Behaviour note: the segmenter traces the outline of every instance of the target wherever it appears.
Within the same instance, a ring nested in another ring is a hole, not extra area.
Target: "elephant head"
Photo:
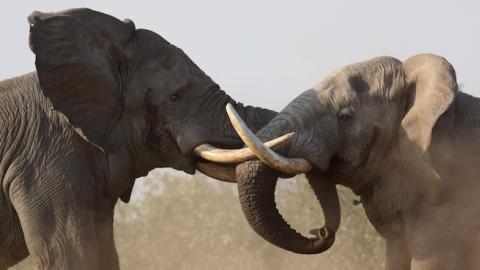
[[[231,107],[227,108],[235,127],[246,144],[255,151],[260,160],[247,161],[237,166],[237,177],[240,200],[245,215],[252,228],[264,238],[277,246],[298,253],[319,253],[329,248],[333,243],[333,236],[339,224],[339,210],[335,184],[345,185],[361,196],[368,196],[376,185],[385,184],[386,179],[397,186],[410,184],[419,191],[412,190],[424,203],[435,203],[442,186],[441,180],[431,163],[428,150],[434,125],[451,104],[457,89],[454,69],[444,58],[429,54],[422,54],[411,57],[403,63],[391,57],[380,57],[364,62],[347,66],[334,72],[311,90],[306,91],[294,100],[269,123],[255,135],[250,131]],[[318,236],[310,239],[303,236],[292,229],[279,213],[274,202],[274,190],[278,175],[293,175],[305,172],[324,209],[326,225]],[[296,136],[291,143],[274,152],[263,145],[261,140],[269,140],[287,132],[295,132]],[[402,196],[413,196],[405,192]]]
[[[137,29],[131,20],[121,21],[108,15],[88,9],[73,9],[56,13],[35,12],[29,17],[30,29],[30,46],[36,57],[36,67],[40,87],[53,105],[54,109],[67,117],[69,122],[87,140],[106,154],[109,179],[108,194],[112,196],[124,196],[127,201],[134,179],[157,167],[171,167],[193,174],[198,160],[194,153],[208,155],[211,146],[205,143],[231,148],[241,146],[241,141],[232,128],[224,111],[225,104],[232,104],[256,131],[276,115],[274,111],[246,106],[233,100],[178,48],[168,42],[156,33],[142,29]],[[193,151],[200,146],[201,150]]]

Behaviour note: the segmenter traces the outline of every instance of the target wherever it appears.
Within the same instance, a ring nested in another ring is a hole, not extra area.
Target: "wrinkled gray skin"
[[[5,269],[31,254],[41,269],[118,269],[118,260],[113,237],[113,208],[119,197],[128,202],[134,180],[156,167],[172,167],[191,174],[195,172],[195,162],[191,149],[201,143],[210,143],[228,147],[239,147],[241,143],[226,117],[224,110],[226,103],[232,103],[253,127],[260,128],[277,114],[268,110],[243,106],[230,98],[180,50],[153,32],[136,28],[131,21],[120,21],[110,16],[87,9],[77,9],[56,13],[34,13],[28,18],[31,25],[30,45],[36,56],[36,72],[0,82],[0,178],[2,189],[0,193],[0,269]]]
[[[425,54],[412,57],[403,63],[391,57],[381,57],[345,67],[331,74],[313,89],[305,92],[295,99],[266,126],[256,134],[260,139],[267,140],[294,130],[297,136],[292,143],[279,151],[283,156],[305,158],[316,168],[308,175],[311,183],[328,187],[322,194],[327,227],[335,232],[340,222],[335,185],[344,185],[360,196],[367,216],[376,229],[386,240],[386,269],[404,270],[409,269],[480,269],[480,195],[480,157],[479,153],[480,115],[480,100],[457,90],[455,72],[446,60],[435,55]],[[299,253],[318,253],[330,248],[332,239],[328,237],[307,239],[294,231],[283,219],[275,207],[273,194],[278,174],[259,161],[249,161],[237,166],[237,176],[241,203],[246,217],[253,229],[268,241],[282,248]]]

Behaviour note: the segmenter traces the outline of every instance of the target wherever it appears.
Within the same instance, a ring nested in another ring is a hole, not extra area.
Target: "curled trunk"
[[[334,242],[335,237],[335,233],[333,229],[325,227],[317,231],[319,236],[312,238],[305,237],[296,231],[283,219],[276,206],[274,196],[277,179],[277,174],[259,161],[247,161],[237,167],[237,178],[239,194],[241,205],[246,218],[252,228],[267,241],[279,247],[296,253],[307,254],[313,254],[320,253],[331,247]],[[335,216],[326,218],[326,220],[331,220],[335,225]]]

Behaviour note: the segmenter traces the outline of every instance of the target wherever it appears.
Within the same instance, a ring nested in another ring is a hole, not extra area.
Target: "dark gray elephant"
[[[0,82],[0,179],[2,186],[0,194],[0,269],[5,269],[31,254],[41,269],[118,269],[118,260],[113,237],[113,210],[118,198],[128,201],[135,179],[158,167],[172,167],[193,175],[196,169],[196,162],[203,160],[193,154],[208,155],[211,145],[203,145],[205,149],[196,149],[205,143],[231,148],[242,146],[241,141],[232,128],[224,111],[226,103],[231,103],[254,129],[258,129],[274,117],[276,112],[259,108],[245,107],[231,99],[180,50],[153,32],[136,28],[130,20],[120,21],[108,15],[86,9],[75,9],[57,13],[34,12],[29,18],[31,50],[36,54],[36,72]],[[211,171],[207,165],[205,171],[216,175],[215,166]],[[226,151],[227,156],[236,154]]]
[[[331,74],[316,87],[303,93],[293,101],[256,135],[252,135],[229,107],[233,120],[246,144],[256,151],[260,161],[247,161],[237,166],[237,176],[240,201],[246,217],[253,229],[268,241],[282,248],[299,253],[320,253],[331,246],[340,221],[338,202],[335,185],[339,184],[350,188],[359,196],[369,219],[376,229],[386,240],[386,269],[480,269],[480,182],[479,136],[480,132],[480,99],[458,91],[454,69],[443,57],[422,53],[402,62],[390,57],[380,57],[365,62],[347,66]],[[306,238],[291,228],[280,215],[274,204],[274,190],[278,176],[299,174],[305,171],[325,211],[326,227],[312,231],[318,236]],[[292,142],[275,152],[265,149],[260,140],[267,140],[292,131],[297,134]]]

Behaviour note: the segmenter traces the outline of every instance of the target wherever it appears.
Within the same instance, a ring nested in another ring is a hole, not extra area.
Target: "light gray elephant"
[[[277,114],[267,109],[245,107],[230,98],[180,50],[153,32],[136,28],[130,20],[120,21],[108,15],[87,9],[74,9],[56,13],[34,12],[30,17],[30,46],[36,57],[36,72],[0,82],[0,181],[2,189],[0,193],[0,270],[6,269],[29,255],[33,256],[40,269],[119,269],[113,236],[113,211],[118,198],[128,202],[135,179],[158,167],[172,167],[193,175],[196,168],[225,180],[234,177],[231,172],[226,174],[194,154],[222,158],[211,144],[231,148],[240,147],[242,143],[227,119],[224,108],[227,103],[232,104],[256,131]],[[238,152],[227,150],[219,153],[242,159]]]
[[[297,253],[319,253],[326,250],[332,245],[340,220],[340,211],[335,185],[342,185],[350,188],[359,196],[369,219],[376,229],[386,240],[386,269],[407,270],[480,269],[480,141],[480,100],[457,90],[456,76],[453,68],[444,58],[430,54],[420,54],[410,58],[403,63],[391,57],[381,57],[344,67],[334,72],[319,84],[296,98],[255,136],[235,114],[233,108],[228,108],[235,125],[247,145],[256,151],[260,161],[247,161],[237,166],[238,189],[242,208],[251,227],[265,239],[277,246]],[[274,193],[277,177],[305,172],[324,209],[326,224],[322,229],[312,230],[316,237],[307,238],[293,230],[277,211],[274,201]],[[266,149],[261,142],[293,131],[296,135],[292,142],[275,152]]]

